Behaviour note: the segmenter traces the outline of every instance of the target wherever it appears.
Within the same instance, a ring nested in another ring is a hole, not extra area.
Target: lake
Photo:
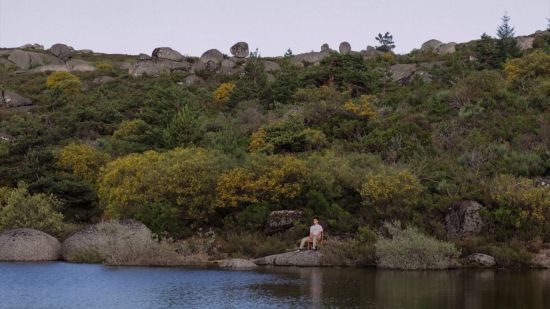
[[[342,268],[262,268],[252,271],[236,271],[212,269],[120,267],[107,267],[100,265],[56,263],[0,263],[0,308],[72,308],[126,308],[130,309],[151,308],[423,308],[550,308],[550,271],[472,270],[428,271],[384,271],[372,269]]]

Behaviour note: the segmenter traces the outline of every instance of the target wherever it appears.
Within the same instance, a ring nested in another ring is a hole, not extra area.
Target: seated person
[[[322,231],[323,233],[323,227],[319,224],[319,220],[318,217],[314,217],[313,220],[313,224],[310,228],[310,231],[309,236],[305,237],[302,239],[300,244],[299,251],[303,251],[305,245],[308,241],[312,241],[313,245],[313,250],[317,250],[317,244],[318,240],[320,240],[321,236]]]

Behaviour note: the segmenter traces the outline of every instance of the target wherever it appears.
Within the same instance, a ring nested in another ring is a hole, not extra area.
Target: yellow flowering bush
[[[421,198],[423,188],[416,176],[407,170],[388,169],[379,173],[370,173],[366,175],[366,179],[361,188],[360,193],[363,199],[363,203],[377,214],[384,216],[385,218],[406,219],[412,207],[418,204]]]
[[[213,92],[213,98],[216,103],[227,103],[229,100],[232,91],[233,91],[235,87],[235,83],[231,82],[227,82],[219,85],[217,89]]]
[[[78,77],[69,72],[62,71],[53,72],[49,74],[46,81],[46,85],[48,89],[59,89],[65,93],[79,93],[82,87],[82,83]]]
[[[541,76],[546,76],[550,75],[550,54],[544,52],[539,49],[520,58],[515,58],[507,61],[504,67],[507,82],[511,83],[515,83]]]
[[[356,115],[360,117],[368,118],[372,118],[376,116],[376,111],[373,106],[373,102],[375,102],[375,97],[370,95],[363,95],[356,101],[351,100],[346,102],[343,107],[345,111]]]
[[[69,171],[73,174],[93,183],[96,183],[100,170],[100,168],[106,164],[110,159],[109,155],[89,145],[81,143],[71,143],[61,149],[59,153],[58,164],[63,168]]]
[[[266,157],[255,157],[249,167],[237,167],[221,175],[218,181],[217,192],[218,205],[224,207],[234,207],[262,202],[277,202],[284,199],[291,199],[297,197],[299,193],[306,174],[306,166],[304,162],[291,156],[282,156],[275,155]]]

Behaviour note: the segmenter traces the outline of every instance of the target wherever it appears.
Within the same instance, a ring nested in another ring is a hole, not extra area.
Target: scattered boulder
[[[441,41],[434,39],[432,39],[423,43],[420,49],[423,52],[435,52],[438,47],[443,44]]]
[[[451,54],[456,52],[456,46],[457,44],[453,42],[448,43],[442,44],[436,48],[435,52],[440,55]]]
[[[378,57],[379,56],[384,54],[384,52],[376,50],[374,47],[368,45],[367,50],[363,50],[359,53],[361,54],[363,59],[366,60]]]
[[[83,60],[73,60],[71,59],[66,62],[67,68],[68,66],[69,71],[89,72],[97,70],[95,69],[97,68],[88,62]]]
[[[18,68],[26,70],[34,67],[49,64],[63,64],[65,63],[58,58],[48,54],[42,53],[32,52],[15,49],[7,51],[7,59],[18,67]]]
[[[535,180],[535,185],[540,187],[544,187],[545,188],[550,189],[550,178],[539,178]]]
[[[329,52],[310,52],[308,53],[298,54],[292,57],[291,60],[294,63],[298,65],[318,65],[323,59],[329,55]]]
[[[397,82],[405,82],[410,79],[411,76],[415,73],[417,69],[417,65],[415,64],[395,64],[390,67],[390,71],[392,79]]]
[[[116,65],[119,69],[124,70],[129,70],[133,65],[134,64],[126,61],[122,62],[120,62]]]
[[[321,45],[321,52],[329,52],[330,50],[330,48],[328,44],[326,43],[325,43]]]
[[[193,74],[186,77],[180,82],[178,82],[179,85],[186,86],[190,86],[194,85],[201,84],[204,82],[204,79],[196,75]]]
[[[218,266],[224,268],[240,270],[253,269],[257,267],[258,267],[255,263],[249,260],[245,259],[233,258],[235,259],[228,259],[222,260],[218,262]]]
[[[496,266],[496,262],[495,258],[489,255],[481,253],[475,253],[468,256],[464,259],[465,264],[469,266],[480,267],[492,267]]]
[[[544,248],[534,255],[532,260],[531,262],[534,268],[550,268],[550,248]]]
[[[453,238],[461,238],[467,236],[476,235],[481,232],[483,225],[483,221],[480,212],[482,205],[476,201],[470,200],[461,200],[453,203],[448,214],[446,215],[445,220],[446,228],[448,237]]]
[[[77,232],[66,239],[63,243],[61,253],[64,260],[69,261],[74,261],[80,254],[94,252],[99,256],[103,256],[108,253],[114,243],[136,243],[151,241],[152,233],[145,225],[139,222],[131,220],[126,220],[118,221],[114,220],[89,226],[83,230]]]
[[[249,56],[249,47],[248,43],[244,42],[237,42],[237,43],[233,45],[230,49],[230,53],[234,56],[238,58],[245,58]]]
[[[58,43],[51,46],[49,51],[55,56],[60,59],[64,61],[66,61],[70,58],[71,58],[74,51],[74,49],[73,48],[66,45],[64,44]]]
[[[153,59],[152,58],[152,57],[146,54],[142,53],[141,52],[138,56],[138,61],[149,60]]]
[[[129,67],[129,75],[133,77],[138,77],[144,75],[148,75],[155,76],[173,71],[178,70],[188,71],[192,65],[186,61],[174,61],[158,59],[151,60],[139,61]]]
[[[280,71],[281,69],[281,67],[276,62],[272,61],[265,60],[267,61],[263,61],[264,68],[266,72],[273,72]]]
[[[346,42],[341,42],[339,46],[339,50],[340,54],[349,54],[351,51],[351,47],[350,43]]]
[[[200,61],[207,63],[211,61],[217,64],[220,64],[224,59],[223,55],[219,50],[215,49],[211,49],[205,52],[204,52],[200,58]]]
[[[195,73],[200,73],[206,70],[206,65],[204,62],[200,61],[195,61],[192,65],[190,71],[190,72]]]
[[[182,54],[175,50],[169,47],[158,47],[153,50],[152,54],[152,58],[155,59],[164,59],[174,61],[184,61],[184,57]]]
[[[266,227],[265,229],[267,233],[272,233],[284,231],[294,226],[294,222],[303,219],[303,212],[295,210],[280,210],[278,211],[272,211],[269,215],[267,219]]]
[[[518,46],[520,49],[521,50],[525,50],[532,49],[535,38],[533,37],[517,37],[516,39]]]
[[[14,137],[11,135],[5,132],[1,131],[0,132],[0,141],[3,141],[8,142],[12,140],[13,140]]]
[[[95,78],[93,81],[93,83],[98,84],[103,84],[116,80],[114,77],[108,76],[102,76]]]
[[[40,44],[36,43],[32,43],[34,44],[26,44],[19,47],[19,49],[39,50],[43,50],[44,48],[44,46]]]
[[[2,106],[11,107],[16,107],[29,106],[33,104],[31,100],[18,94],[18,93],[8,90],[4,90],[0,95],[0,102]]]
[[[449,54],[456,52],[456,46],[457,44],[453,42],[448,43],[444,43],[438,40],[432,39],[422,44],[421,48],[419,49],[423,52],[433,52],[440,55]]]
[[[37,230],[27,228],[8,230],[0,234],[0,261],[52,261],[60,259],[60,253],[61,245],[57,239],[50,235]]]
[[[329,265],[323,261],[323,254],[318,251],[305,251],[301,252],[295,251],[285,253],[272,255],[255,259],[253,261],[255,264],[260,265],[288,266],[308,266],[312,267],[325,266]]]

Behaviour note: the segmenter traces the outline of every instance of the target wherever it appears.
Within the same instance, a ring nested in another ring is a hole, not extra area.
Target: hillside
[[[453,242],[465,253],[480,252],[493,254],[504,264],[521,264],[550,240],[550,32],[542,31],[526,37],[505,40],[486,37],[466,43],[443,43],[432,39],[410,54],[398,55],[384,49],[371,47],[356,52],[344,41],[336,51],[324,44],[320,52],[265,58],[240,41],[225,54],[215,49],[193,58],[167,47],[156,48],[151,55],[114,55],[75,50],[60,43],[47,50],[35,45],[0,50],[0,83],[2,90],[0,113],[0,207],[0,230],[27,225],[62,236],[75,227],[113,218],[140,220],[157,234],[182,239],[210,229],[226,235],[226,249],[233,244],[239,251],[253,243],[268,243],[279,250],[306,233],[311,216],[318,215],[331,236],[370,244],[385,222],[400,221],[436,238]],[[270,212],[278,210],[301,210],[293,230],[264,233]],[[238,251],[247,256],[260,254]]]

